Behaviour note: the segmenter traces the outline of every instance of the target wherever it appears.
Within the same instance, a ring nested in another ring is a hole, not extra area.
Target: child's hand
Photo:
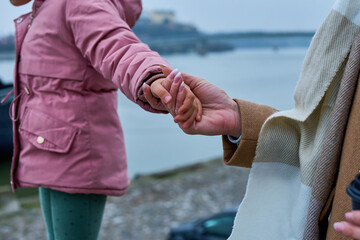
[[[142,87],[144,94],[144,96],[150,105],[153,109],[160,110],[169,111],[166,106],[172,99],[171,95],[167,92],[169,91],[163,88],[162,82],[165,81],[165,78],[159,78],[152,83],[151,88],[148,84],[144,83]]]
[[[201,103],[199,100],[189,88],[183,82],[182,76],[180,72],[175,68],[162,83],[163,87],[170,93],[172,97],[172,101],[168,103],[168,107],[173,114],[175,123],[179,123],[181,128],[186,129],[196,123],[195,121],[201,121],[202,109]]]

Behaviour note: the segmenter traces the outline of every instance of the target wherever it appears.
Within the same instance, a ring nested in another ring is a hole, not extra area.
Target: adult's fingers
[[[186,85],[187,85],[192,89],[196,88],[202,82],[207,81],[203,79],[202,78],[185,73],[182,73],[183,77],[183,79]],[[161,64],[160,66],[165,76],[169,76],[173,71],[173,69],[167,66]],[[174,74],[173,78],[175,76]]]
[[[162,81],[162,84],[165,89],[166,90],[172,95],[170,91],[172,85],[174,81],[175,76],[179,73],[178,69],[174,69],[174,71],[173,69],[169,75],[168,75],[164,81]]]
[[[360,227],[348,222],[342,221],[343,222],[338,222],[334,224],[334,229],[338,232],[339,232],[348,237],[358,240],[360,240]]]
[[[170,93],[173,98],[173,101],[169,104],[173,112],[176,113],[177,107],[177,105],[182,104],[182,102],[179,102],[177,98],[179,92],[179,88],[182,82],[181,73],[182,72],[178,72],[174,78],[173,82],[170,89]],[[170,76],[172,73],[168,76],[170,77]]]
[[[186,92],[185,87],[183,82],[182,82],[179,87],[179,89],[176,102],[180,104],[177,104],[175,111],[175,112],[177,115],[179,110],[183,105],[184,101],[186,97]]]
[[[175,77],[179,72],[180,71],[176,68],[177,69],[172,70],[168,76],[166,77],[172,79],[173,81]]]
[[[346,220],[352,223],[353,224],[358,225],[360,228],[360,211],[358,210],[354,210],[356,211],[352,211],[345,214]]]
[[[162,70],[162,72],[163,72],[165,76],[167,76],[171,73],[172,69],[172,68],[169,67],[161,64],[160,66]]]
[[[164,81],[162,81],[162,84],[165,89],[169,92],[174,80],[174,78],[179,71],[177,69],[173,69],[175,70],[172,70],[168,76],[166,77]]]
[[[195,88],[198,87],[201,83],[207,81],[203,79],[202,78],[185,73],[182,73],[183,80],[185,83],[185,84],[189,86],[191,90],[197,89]]]

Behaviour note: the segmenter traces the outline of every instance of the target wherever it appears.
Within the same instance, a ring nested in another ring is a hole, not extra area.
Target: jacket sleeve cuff
[[[262,126],[265,121],[269,116],[277,111],[277,110],[268,106],[254,103],[243,100],[235,99],[239,107],[241,115],[242,123],[242,132],[241,139],[238,145],[230,142],[226,136],[223,136],[223,157],[225,164],[234,166],[247,167],[251,167],[255,154],[257,143],[258,137]]]

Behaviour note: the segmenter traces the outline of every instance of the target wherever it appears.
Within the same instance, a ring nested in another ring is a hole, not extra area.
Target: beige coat
[[[320,215],[319,223],[320,227],[325,226],[325,232],[327,226],[327,234],[326,239],[335,240],[349,239],[334,231],[332,226],[334,222],[345,220],[344,214],[351,210],[351,199],[347,195],[345,189],[359,171],[360,167],[360,128],[356,126],[360,123],[360,88],[357,88],[355,94],[348,121],[345,136],[337,178],[326,204]],[[236,100],[239,106],[242,118],[242,137],[238,147],[223,138],[224,160],[227,165],[246,167],[251,167],[254,157],[260,130],[264,122],[272,113],[276,112],[276,110],[268,106],[256,104],[242,100]],[[322,223],[327,223],[330,210],[331,213],[329,225]]]

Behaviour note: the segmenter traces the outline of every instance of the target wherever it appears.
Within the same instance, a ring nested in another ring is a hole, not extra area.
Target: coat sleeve
[[[269,116],[277,111],[277,110],[271,107],[250,102],[243,100],[235,99],[239,107],[241,115],[242,133],[241,139],[238,145],[232,143],[228,140],[226,136],[223,136],[223,157],[225,164],[234,166],[247,167],[251,167],[252,163],[254,157],[257,144],[258,137],[262,126],[265,121]]]
[[[142,92],[141,87],[144,81],[151,81],[163,76],[159,64],[169,65],[157,52],[151,51],[149,47],[138,39],[124,19],[125,14],[109,0],[104,0],[100,1],[94,0],[72,0],[67,2],[65,12],[66,23],[73,35],[75,44],[82,54],[98,72],[102,74],[104,78],[112,80],[123,93],[131,100],[138,104],[146,110],[157,112],[153,109],[145,101],[142,97]]]

